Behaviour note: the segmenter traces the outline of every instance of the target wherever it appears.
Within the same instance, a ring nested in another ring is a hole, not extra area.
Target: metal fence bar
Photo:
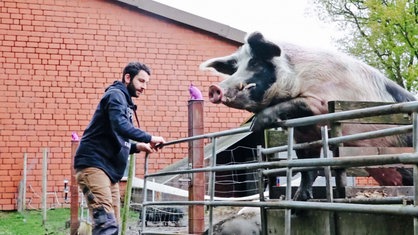
[[[378,106],[365,108],[361,109],[337,112],[338,113],[331,113],[300,118],[284,120],[277,123],[277,125],[285,127],[294,127],[312,125],[323,123],[325,124],[329,122],[335,121],[376,116],[388,114],[403,113],[412,113],[418,111],[418,101],[411,102],[399,103],[394,104]]]
[[[404,125],[406,126],[394,127],[385,129],[366,132],[356,134],[337,137],[329,138],[328,143],[330,145],[335,145],[346,142],[351,141],[361,140],[388,136],[409,133],[411,132],[413,128],[412,125]],[[295,150],[300,149],[304,149],[310,147],[317,147],[322,144],[322,140],[312,141],[313,142],[295,144],[293,149]],[[266,148],[262,150],[262,154],[270,154],[287,151],[287,146],[280,146],[276,147]]]
[[[214,171],[210,171],[209,184],[210,201],[213,201],[215,194],[215,182],[216,176]],[[215,156],[211,158],[210,159],[210,164],[212,168],[216,166],[216,138],[214,137],[211,138],[212,142],[212,156]],[[208,234],[212,234],[213,224],[213,208],[211,205],[209,208],[209,223]]]
[[[165,143],[160,145],[161,147],[171,145],[187,142],[195,140],[204,139],[210,139],[210,138],[226,136],[230,135],[243,133],[248,132],[250,131],[250,127],[240,127],[242,128],[237,128],[223,131],[194,136],[180,139],[172,141],[169,141]]]
[[[227,166],[221,166],[201,168],[186,170],[171,171],[169,172],[148,174],[148,177],[152,177],[176,174],[187,174],[199,172],[208,172],[213,171],[217,172],[233,170],[248,170],[262,168],[270,168],[293,167],[319,167],[330,166],[336,168],[342,168],[364,166],[371,166],[393,164],[418,164],[418,153],[402,153],[400,154],[370,155],[362,156],[348,156],[343,158],[321,159],[304,159],[286,160],[275,162],[250,163],[244,164],[239,164]]]
[[[418,153],[418,116],[417,112],[414,112],[413,115],[413,145],[414,151],[417,155]],[[415,164],[413,168],[413,172],[414,192],[414,206],[417,207],[418,205],[418,181],[417,183],[418,175],[418,164]],[[414,235],[418,235],[418,218],[416,215],[413,220],[414,234]]]
[[[129,155],[128,171],[128,175],[126,187],[123,206],[122,210],[121,223],[122,223],[121,230],[121,235],[125,235],[126,234],[128,215],[129,217],[129,210],[132,192],[132,181],[133,181],[136,158],[134,154]]]
[[[262,173],[263,169],[261,168],[257,170],[258,176],[258,181],[259,193],[259,197],[260,201],[265,201],[264,193],[265,189],[264,182],[264,178]],[[260,207],[261,231],[261,235],[267,235],[267,219],[266,208],[264,207]],[[261,150],[262,146],[258,144],[257,149],[257,158],[259,162],[262,162],[263,160],[263,155],[261,154]]]
[[[331,166],[327,166],[323,168],[324,170],[326,182],[326,196],[327,202],[334,203],[333,198],[334,200],[333,194],[333,190],[331,182],[332,177],[331,172]],[[329,149],[328,140],[328,129],[326,125],[321,127],[321,135],[323,144],[322,145],[323,156],[321,156],[325,159],[329,159],[328,153]],[[329,222],[330,220],[329,227],[329,231],[327,231],[329,235],[333,235],[336,233],[335,230],[335,224],[333,223],[334,219],[334,213],[329,213],[328,218]]]
[[[332,176],[331,175],[331,170],[330,166],[325,166],[324,169],[325,176],[326,182],[326,196],[328,201],[331,202],[333,201],[333,196],[331,180]],[[323,126],[322,128],[321,126],[321,130],[323,145],[322,149],[323,151],[323,157],[324,159],[328,159],[328,130],[327,126]]]
[[[263,202],[249,202],[227,201],[182,201],[160,202],[151,202],[146,205],[196,205],[219,206],[249,207],[261,207],[259,206],[281,209],[291,209],[314,210],[330,211],[353,212],[364,213],[381,214],[404,215],[418,217],[418,207],[411,205],[379,205],[340,203],[317,202],[301,201],[297,201],[277,200],[279,201]]]
[[[289,165],[286,169],[286,191],[285,200],[290,201],[291,201],[292,187],[292,169]],[[287,161],[291,161],[292,157],[293,145],[294,132],[294,128],[290,127],[288,130],[288,140]],[[285,235],[291,235],[291,209],[289,208],[285,210]]]
[[[275,175],[280,174],[278,173],[283,173],[287,171],[287,168],[278,168],[276,169],[271,169],[265,170],[262,172],[264,176]],[[297,172],[308,171],[314,170],[323,169],[323,167],[292,167],[293,173]],[[333,169],[332,166],[331,169]]]
[[[413,204],[414,198],[413,196],[401,196],[399,197],[392,197],[372,198],[335,198],[334,197],[333,202],[343,203],[347,203],[368,204]],[[325,199],[310,199],[309,202],[326,202],[329,200]]]
[[[412,205],[414,200],[414,196],[400,196],[398,197],[393,197],[371,198],[335,198],[334,197],[333,202],[340,203],[344,203],[365,204],[397,204]],[[310,199],[306,202],[328,202],[328,200],[326,199]],[[165,202],[162,204],[167,205],[174,205],[171,203],[175,203],[177,202],[173,202],[169,203]],[[146,203],[146,205],[153,205],[156,203],[151,202],[150,203]],[[220,201],[214,200],[214,202],[223,202],[225,201]],[[159,203],[158,201],[157,204]]]
[[[149,155],[147,152],[145,156],[144,168],[144,172],[143,189],[143,201],[141,211],[142,212],[141,217],[141,231],[144,232],[145,230],[146,221],[146,217],[147,193],[147,181],[148,175],[147,177],[148,171],[148,167]]]

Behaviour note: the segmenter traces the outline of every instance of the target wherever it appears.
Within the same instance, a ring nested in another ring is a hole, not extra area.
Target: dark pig
[[[213,103],[217,104],[221,103],[232,108],[243,109],[256,114],[252,124],[252,131],[262,130],[271,126],[279,120],[284,120],[328,113],[328,101],[338,100],[351,101],[398,102],[412,101],[417,100],[413,95],[386,77],[376,69],[356,59],[341,53],[315,49],[310,49],[288,43],[277,43],[267,40],[260,32],[255,32],[246,36],[246,42],[233,54],[208,60],[201,65],[201,69],[211,69],[226,77],[220,84],[211,85],[209,89],[209,100]],[[301,184],[295,196],[296,200],[306,200],[312,198],[312,185],[317,175],[316,171],[302,173]],[[352,143],[352,146],[404,146],[411,145],[411,138],[397,138],[399,137],[375,139],[370,142]],[[308,126],[295,129],[295,141],[299,143],[309,141],[314,141],[320,139],[320,126]],[[320,156],[320,147],[296,151],[298,158],[311,158]],[[390,180],[388,185],[402,185],[402,176],[400,173]],[[368,131],[361,127],[354,127],[349,130],[345,130],[345,134]],[[373,125],[369,125],[370,130],[377,129]]]

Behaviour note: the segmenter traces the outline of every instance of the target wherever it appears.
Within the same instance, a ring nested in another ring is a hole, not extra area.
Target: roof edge
[[[246,32],[221,23],[204,18],[182,10],[178,9],[172,7],[152,0],[115,0],[121,2],[140,9],[169,19],[174,21],[188,25],[208,32],[213,33],[219,36],[239,43],[244,43],[244,39]]]

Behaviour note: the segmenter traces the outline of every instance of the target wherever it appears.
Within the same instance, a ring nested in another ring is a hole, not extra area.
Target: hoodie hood
[[[120,81],[113,81],[115,82],[104,90],[107,91],[113,89],[117,89],[123,92],[125,96],[129,106],[133,106],[134,104],[127,88],[125,84]]]

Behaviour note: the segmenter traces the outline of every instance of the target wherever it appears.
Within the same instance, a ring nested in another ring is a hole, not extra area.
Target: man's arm
[[[136,127],[131,123],[127,114],[127,107],[124,95],[121,91],[115,91],[111,93],[113,94],[109,94],[109,98],[107,104],[107,108],[111,125],[114,130],[121,135],[132,140],[140,142],[150,143],[152,138],[150,134]]]

